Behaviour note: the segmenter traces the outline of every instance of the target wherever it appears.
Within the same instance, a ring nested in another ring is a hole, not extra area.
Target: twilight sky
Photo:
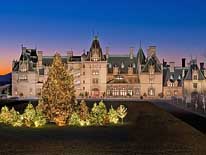
[[[206,1],[202,0],[171,0],[166,2],[166,0],[103,0],[102,1],[96,0],[0,0],[0,74],[4,74],[11,71],[11,60],[18,59],[21,51],[21,44],[29,48],[33,48],[37,47],[38,50],[43,50],[45,54],[53,55],[55,51],[59,51],[62,55],[66,54],[66,51],[72,48],[76,54],[82,53],[83,49],[89,50],[92,39],[92,32],[98,33],[103,50],[108,45],[111,49],[111,53],[116,54],[128,53],[129,47],[133,46],[137,50],[139,46],[139,41],[142,40],[142,46],[145,52],[148,45],[157,45],[157,53],[160,57],[160,59],[164,58],[168,61],[175,61],[179,63],[181,57],[191,58],[191,55],[203,59],[203,55],[206,54]]]

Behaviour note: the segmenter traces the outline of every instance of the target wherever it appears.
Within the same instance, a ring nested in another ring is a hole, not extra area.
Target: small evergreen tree
[[[89,110],[84,100],[81,100],[81,102],[79,108],[79,115],[81,120],[86,121],[89,117]]]
[[[114,107],[110,106],[112,107],[110,108],[108,113],[109,121],[110,123],[117,124],[119,120],[118,114],[116,110],[112,108]]]
[[[73,81],[73,76],[69,74],[66,68],[66,67],[67,66],[62,63],[61,57],[59,54],[55,54],[51,68],[50,67],[49,72],[47,80],[43,86],[42,92],[43,110],[45,114],[50,121],[54,122],[59,126],[63,126],[66,124],[67,120],[72,114],[74,110],[75,102],[75,93]]]
[[[0,115],[0,122],[3,123],[7,124],[11,124],[12,120],[13,122],[13,117],[8,108],[9,107],[3,106],[5,107],[2,107]]]
[[[24,124],[25,126],[30,127],[34,125],[34,120],[36,116],[36,112],[32,104],[30,103],[29,103],[26,108],[23,114]]]
[[[127,109],[124,105],[120,105],[117,109],[118,117],[121,118],[121,121],[123,125],[123,120],[124,118],[127,114]]]
[[[23,126],[23,116],[13,108],[10,110],[10,114],[12,115],[12,122],[11,120],[10,124],[15,127],[19,127]]]
[[[80,117],[78,114],[79,113],[74,112],[73,113],[70,118],[69,121],[69,125],[76,126],[80,126],[80,120],[81,122]]]
[[[41,99],[36,107],[36,114],[34,119],[34,123],[35,127],[39,127],[45,125],[47,121],[46,122],[46,118],[43,113],[43,108],[42,110],[43,105],[41,101]]]
[[[91,111],[90,118],[91,123],[94,125],[104,125],[105,123],[106,116],[107,114],[107,110],[105,104],[104,105],[103,101],[100,101],[98,105],[97,105],[95,102]]]

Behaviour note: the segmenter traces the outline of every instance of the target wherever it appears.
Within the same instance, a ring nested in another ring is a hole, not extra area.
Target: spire
[[[137,55],[137,63],[141,64],[145,64],[145,59],[146,59],[142,48],[141,47],[141,39],[140,41],[140,45]]]
[[[141,45],[141,39],[140,42],[140,48],[142,48]]]
[[[94,40],[98,40],[98,35],[95,35],[94,38]]]

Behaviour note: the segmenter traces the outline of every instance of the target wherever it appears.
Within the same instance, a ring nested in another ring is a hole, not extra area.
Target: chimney
[[[186,62],[186,59],[184,58],[182,58],[182,66],[183,68],[187,66],[185,66]]]
[[[163,59],[163,67],[166,67],[167,66],[167,62]]]
[[[201,62],[200,65],[200,70],[204,70],[204,62]]]
[[[134,47],[130,47],[130,51],[129,55],[130,59],[133,59],[134,55]]]
[[[153,56],[156,55],[156,46],[149,46],[149,48],[147,50],[147,57]]]
[[[110,58],[109,57],[110,49],[109,47],[106,47],[106,59]]]
[[[27,49],[27,48],[22,45],[22,52],[25,53]]]
[[[174,72],[175,64],[175,62],[171,62],[169,63],[170,69],[169,67],[170,71],[170,72]]]
[[[38,60],[38,65],[41,69],[42,66],[42,63],[43,51],[39,51],[37,52]]]

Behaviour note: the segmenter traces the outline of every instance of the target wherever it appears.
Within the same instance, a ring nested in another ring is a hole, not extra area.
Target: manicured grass
[[[25,154],[34,155],[38,154],[42,155],[46,154],[53,155],[80,154],[84,155],[89,154],[149,154],[156,155],[160,154],[171,155],[188,155],[192,154],[197,155],[205,155],[206,149],[206,139],[205,135],[159,108],[147,102],[140,103],[127,103],[126,105],[128,109],[128,115],[125,120],[127,122],[131,122],[124,125],[113,125],[97,127],[58,127],[52,124],[48,124],[44,127],[40,128],[15,128],[3,125],[0,126],[0,154]],[[123,103],[112,103],[114,108]],[[108,108],[111,103],[107,103]]]

